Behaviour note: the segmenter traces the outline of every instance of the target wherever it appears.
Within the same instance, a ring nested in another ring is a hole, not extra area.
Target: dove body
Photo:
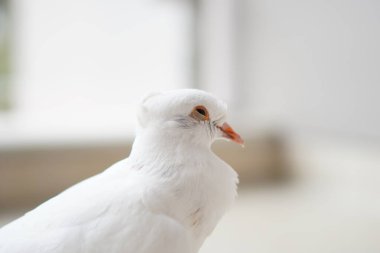
[[[196,253],[215,227],[236,196],[237,175],[233,169],[213,153],[209,147],[216,138],[229,138],[239,143],[240,138],[223,131],[223,125],[226,109],[223,103],[207,93],[196,90],[178,90],[148,96],[143,99],[138,116],[139,124],[137,134],[130,156],[108,168],[104,172],[75,185],[9,224],[0,229],[0,253],[49,253],[97,253]],[[207,110],[208,120],[202,120],[207,113],[199,109],[200,104]]]

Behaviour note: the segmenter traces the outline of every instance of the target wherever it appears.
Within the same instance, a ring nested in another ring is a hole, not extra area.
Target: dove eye
[[[196,111],[200,114],[204,116],[206,116],[206,111],[205,110],[201,108],[197,108]]]
[[[197,120],[204,121],[209,120],[209,114],[207,110],[204,106],[200,105],[195,107],[194,108],[191,113],[190,116]]]

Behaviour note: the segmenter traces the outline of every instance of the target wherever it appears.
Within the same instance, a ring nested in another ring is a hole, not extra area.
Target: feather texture
[[[50,252],[61,253],[92,253],[96,252],[127,253],[197,253],[206,237],[211,233],[226,210],[232,203],[236,195],[237,173],[211,151],[210,146],[216,137],[202,132],[208,129],[201,124],[186,128],[180,127],[193,105],[204,104],[210,111],[210,115],[225,114],[225,108],[219,109],[221,102],[207,93],[194,90],[183,90],[156,95],[152,98],[148,97],[144,100],[144,115],[138,115],[145,122],[139,129],[130,157],[115,164],[102,173],[75,185],[9,224],[0,229],[0,253],[46,253]],[[154,104],[156,113],[153,117],[149,102]],[[172,113],[171,106],[176,106],[176,113]],[[181,115],[182,122],[175,121]],[[178,97],[182,98],[177,101],[171,100]]]

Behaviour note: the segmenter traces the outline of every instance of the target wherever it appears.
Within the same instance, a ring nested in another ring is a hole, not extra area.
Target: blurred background
[[[108,1],[72,0],[0,0],[0,227],[68,187],[103,170],[116,161],[128,156],[134,137],[135,113],[140,97],[150,91],[189,87],[208,90],[229,103],[229,122],[247,141],[245,150],[230,143],[217,142],[212,148],[239,172],[241,180],[238,198],[235,205],[226,215],[202,249],[202,253],[252,252],[263,253],[287,252],[380,253],[380,98],[380,2],[372,0],[148,0],[112,0]]]

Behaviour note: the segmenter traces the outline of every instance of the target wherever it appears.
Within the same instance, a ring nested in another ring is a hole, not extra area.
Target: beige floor
[[[242,191],[236,205],[224,218],[202,249],[200,253],[225,253],[229,252],[250,253],[254,252],[261,253],[276,253],[281,252],[298,253],[322,253],[380,253],[380,214],[378,204],[376,209],[354,208],[346,201],[341,202],[333,196],[329,198],[311,188],[307,191],[297,188],[291,189],[279,189],[251,191]]]

